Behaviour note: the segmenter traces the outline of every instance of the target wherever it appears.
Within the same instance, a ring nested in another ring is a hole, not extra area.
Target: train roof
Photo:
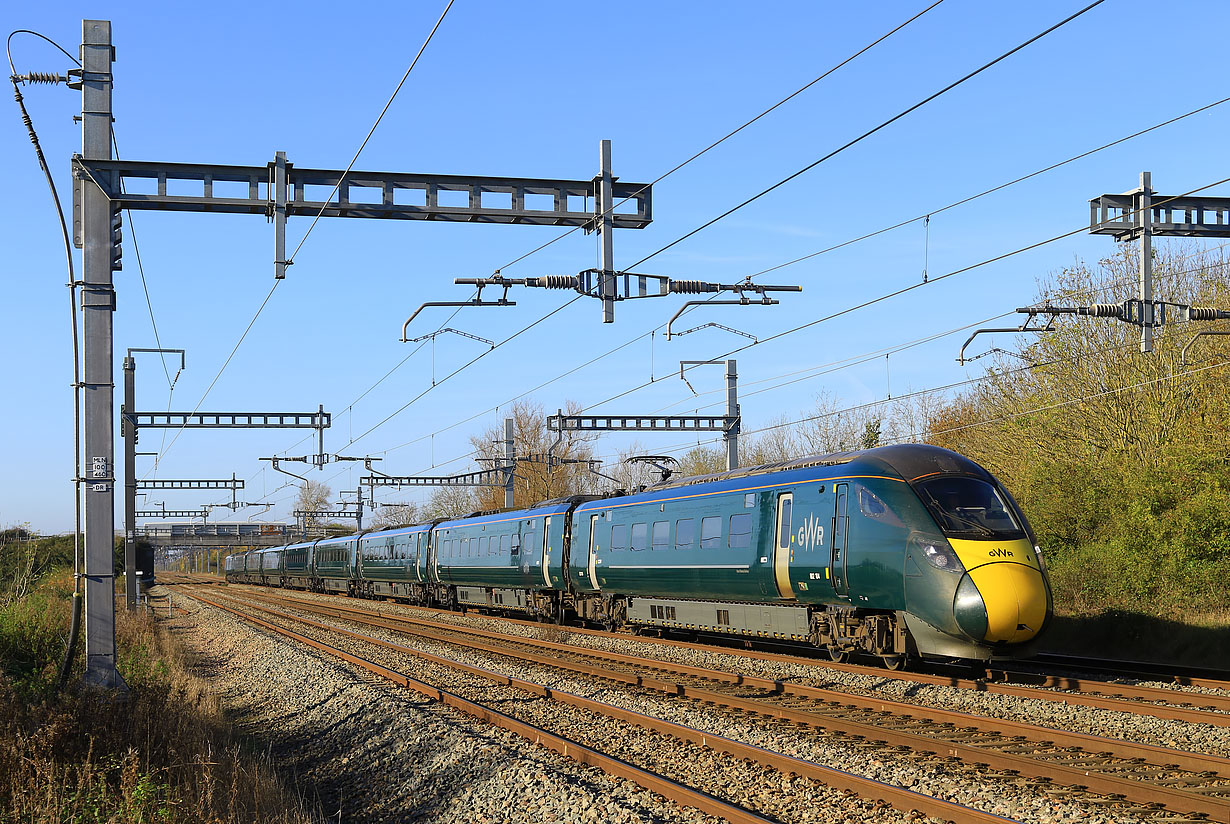
[[[647,487],[643,492],[650,493],[698,484],[718,482],[815,467],[828,467],[856,464],[861,469],[875,470],[882,473],[889,470],[906,481],[912,482],[928,475],[949,474],[973,475],[987,479],[991,475],[975,462],[953,451],[927,444],[899,444],[854,451],[810,456],[778,462],[716,473],[668,480]]]

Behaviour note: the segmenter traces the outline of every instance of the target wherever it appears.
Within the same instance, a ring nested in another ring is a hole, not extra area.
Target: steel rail
[[[1173,666],[1140,661],[1124,661],[1077,656],[1057,653],[1039,653],[1029,660],[1038,664],[1064,667],[1077,670],[1084,670],[1140,680],[1169,682],[1181,686],[1189,686],[1230,691],[1230,671],[1210,669],[1204,670],[1195,667]]]
[[[1230,694],[1220,695],[1178,691],[1171,689],[1123,684],[1069,676],[1059,676],[1008,670],[988,669],[988,676],[996,681],[1009,681],[1046,688],[1075,691],[1131,700],[1150,701],[1163,701],[1180,706],[1186,706],[1230,712]],[[1223,682],[1221,689],[1228,689],[1230,685]]]
[[[1230,712],[1217,712],[1208,710],[1230,709],[1226,697],[1157,688],[1132,688],[1149,696],[1150,700],[1171,701],[1168,705],[1149,704],[1127,698],[1111,697],[1120,685],[1080,680],[1087,690],[1094,688],[1105,690],[1106,694],[1073,693],[1028,686],[1022,686],[946,676],[890,671],[879,668],[814,661],[803,658],[735,649],[731,654],[763,660],[826,668],[856,674],[1026,698],[1060,702],[1071,705],[1150,716],[1165,720],[1174,720],[1230,727]],[[625,634],[569,628],[568,631],[604,637],[615,637],[694,650],[696,645],[662,639],[646,639]],[[338,606],[342,610],[350,610],[360,614],[372,614],[356,607]],[[506,620],[541,628],[541,623],[512,619]],[[406,617],[402,619],[409,622],[423,620]],[[290,598],[304,604],[308,601]],[[1175,706],[1181,703],[1190,706]]]
[[[341,628],[255,605],[244,605],[271,614],[480,677],[496,684],[512,687],[727,754],[823,783],[827,786],[888,803],[898,810],[914,811],[959,824],[1012,824],[1014,820],[838,770],[590,699]],[[635,782],[663,796],[736,823],[758,824],[773,821],[754,813],[592,749],[376,663],[191,592],[189,596],[349,662],[483,720],[512,731],[574,759]]]
[[[348,607],[305,604],[298,599],[273,597],[266,600],[290,604],[295,608],[405,633],[404,623],[430,625],[416,633],[440,641],[493,653],[768,717],[837,731],[853,736],[924,751],[1038,779],[1049,780],[1145,805],[1160,804],[1172,810],[1207,815],[1218,821],[1230,821],[1230,797],[1211,797],[1201,793],[1096,771],[1109,758],[1140,759],[1164,769],[1178,768],[1230,778],[1230,759],[1045,728],[880,699],[870,699],[824,689],[605,652],[525,638],[511,638],[486,631],[387,616],[353,617],[365,611]],[[980,745],[883,726],[708,689],[561,660],[559,653],[598,658],[744,688],[750,687],[780,696],[802,697],[829,705],[843,704],[895,717],[909,716],[943,724],[955,724],[1011,738],[1026,738],[1035,742],[1084,750],[1064,756],[1067,763],[994,749],[995,743]],[[506,643],[542,648],[555,655],[510,650],[507,646],[444,637],[433,630],[497,639]],[[320,623],[256,605],[252,607],[286,618],[316,624]],[[350,631],[324,625],[331,631]],[[370,639],[372,643],[388,644],[378,639]]]
[[[590,748],[525,722],[369,660],[191,592],[188,596],[214,608],[227,612],[273,632],[345,661],[394,683],[451,707],[479,720],[510,731],[535,744],[539,744],[579,763],[600,769],[608,774],[624,778],[664,797],[738,824],[776,824],[773,821],[709,795]]]

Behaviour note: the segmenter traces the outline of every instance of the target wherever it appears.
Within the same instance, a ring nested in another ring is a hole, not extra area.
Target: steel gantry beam
[[[211,480],[135,480],[137,490],[209,490],[222,489],[235,490],[244,489],[245,481],[234,478],[233,479]]]
[[[728,470],[738,469],[738,435],[740,430],[741,418],[737,396],[737,362],[731,358],[723,361],[680,361],[680,378],[684,378],[684,365],[724,365],[726,369],[727,393],[727,415],[716,416],[648,415],[576,415],[559,412],[546,418],[548,431],[561,432],[641,431],[697,432],[708,431],[722,432],[727,451],[726,461]]]
[[[135,513],[137,517],[150,518],[205,518],[209,513],[205,510],[152,510],[138,511]]]
[[[218,413],[136,412],[124,415],[138,428],[316,428],[331,428],[331,413],[321,411],[308,413]]]
[[[92,181],[119,209],[253,214],[266,216],[284,208],[286,216],[369,218],[588,227],[595,224],[594,200],[597,193],[609,205],[611,198],[627,201],[610,213],[610,225],[615,228],[644,228],[652,221],[651,184],[610,181],[608,143],[603,175],[594,180],[448,175],[388,172],[300,169],[283,160],[255,166],[137,161],[84,157],[73,160],[78,181]],[[309,199],[309,187],[338,188],[329,202]],[[131,189],[147,189],[149,180],[155,181],[155,192],[145,193]],[[280,184],[285,199],[278,198]],[[281,183],[280,164],[286,181]]]
[[[472,487],[505,487],[508,476],[515,471],[515,466],[501,466],[488,469],[448,476],[363,476],[359,482],[370,487],[437,486]]]

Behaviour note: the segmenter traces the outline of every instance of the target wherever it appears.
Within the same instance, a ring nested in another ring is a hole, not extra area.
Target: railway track
[[[1063,784],[1069,789],[1050,789],[1052,795],[1100,793],[1091,803],[1114,806],[1136,816],[1153,816],[1162,804],[1176,822],[1186,815],[1230,822],[1230,759],[1022,724],[800,685],[524,638],[517,638],[420,619],[383,615],[359,607],[328,604],[303,598],[266,595],[266,601],[313,614],[348,621],[567,671],[573,674],[612,681],[781,722],[804,724],[871,748],[903,748],[977,766],[996,780],[1016,780],[1020,777]],[[1037,690],[1050,697],[1054,691]]]
[[[212,593],[208,597],[193,591],[188,597],[246,620],[260,627],[334,657],[480,719],[507,729],[575,760],[632,781],[666,797],[737,824],[767,824],[780,820],[721,797],[722,783],[712,782],[704,788],[689,787],[680,774],[692,774],[697,756],[712,759],[715,753],[735,758],[723,760],[730,772],[747,771],[749,762],[754,772],[773,771],[785,786],[792,775],[909,812],[959,824],[1003,824],[1011,819],[865,778],[713,734],[709,732],[562,691],[537,683],[442,657],[377,638]],[[622,748],[621,756],[603,752],[595,745],[606,736],[592,736],[584,743],[505,711],[509,705],[524,704],[524,698],[512,698],[488,687],[477,690],[481,700],[412,677],[368,657],[287,627],[284,623],[296,623],[322,634],[342,635],[349,640],[419,659],[512,690],[561,705],[566,711],[551,709],[565,727],[577,724],[578,712],[644,731],[650,738]],[[658,763],[651,769],[631,762],[646,751],[658,752]],[[662,754],[665,741],[673,741],[683,755]],[[264,612],[269,618],[254,616],[253,611]],[[663,763],[676,765],[661,770]]]
[[[1018,667],[988,667],[985,678],[973,678],[947,674],[890,671],[877,667],[827,661],[797,655],[721,647],[725,653],[750,659],[785,663],[906,682],[968,689],[994,694],[1059,701],[1073,705],[1150,715],[1165,720],[1176,720],[1230,727],[1230,682],[1186,675],[1166,675],[1163,670],[1152,672],[1107,671],[1119,678],[1172,683],[1171,687],[1126,684],[1073,675],[1052,675]],[[695,644],[664,638],[644,637],[569,626],[568,632],[576,635],[637,640],[645,644],[691,649]],[[541,623],[502,616],[484,616],[508,624],[541,628]],[[1040,659],[1063,661],[1069,665],[1082,660],[1063,656],[1051,656]],[[437,609],[403,604],[406,609],[439,614]],[[1185,691],[1183,686],[1226,692],[1222,694]],[[187,577],[182,583],[218,583],[217,579],[203,581]]]

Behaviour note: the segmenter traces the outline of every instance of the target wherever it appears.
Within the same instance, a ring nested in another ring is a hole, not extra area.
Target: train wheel
[[[888,655],[880,656],[882,662],[886,669],[893,671],[897,671],[905,669],[907,658],[903,653],[899,655]]]
[[[831,660],[835,663],[845,663],[849,658],[850,654],[848,650],[841,649],[837,647],[827,647],[826,650]]]

